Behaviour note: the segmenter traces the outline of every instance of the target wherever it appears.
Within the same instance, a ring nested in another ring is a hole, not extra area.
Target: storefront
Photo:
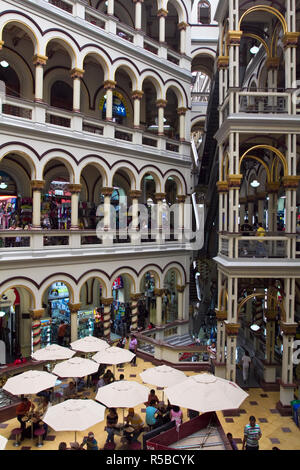
[[[17,289],[10,289],[4,293],[0,300],[0,339],[4,342],[6,346],[6,350],[7,362],[11,362],[19,351],[19,335],[20,327],[19,323],[20,303],[20,297]]]
[[[48,317],[41,319],[41,347],[45,347],[49,344],[57,342],[57,334],[59,325],[62,320],[70,326],[70,311],[68,306],[69,302],[69,292],[67,286],[61,282],[56,282],[49,288],[47,301],[48,309]],[[67,337],[70,333],[70,327],[67,330]]]
[[[43,228],[54,229],[69,229],[71,225],[71,194],[68,189],[69,183],[63,179],[52,181],[49,187],[48,193],[44,194],[41,207],[41,224]]]
[[[32,223],[32,198],[18,196],[17,187],[15,182],[12,177],[5,172],[0,171],[0,229],[6,230],[16,226],[23,228]]]

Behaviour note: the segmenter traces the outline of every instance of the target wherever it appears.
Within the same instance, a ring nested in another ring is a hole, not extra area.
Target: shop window
[[[53,84],[53,85],[51,89],[51,106],[68,110],[72,110],[73,108],[73,90],[71,86],[66,83],[62,81],[58,81]]]
[[[127,116],[128,116],[128,107],[126,102],[124,98],[120,93],[115,91],[113,94],[113,108],[112,112],[113,116],[113,121],[119,124],[125,124]],[[106,95],[104,95],[100,103],[100,110],[102,110],[102,119],[106,120]]]
[[[211,7],[210,3],[206,0],[201,0],[198,5],[198,23],[203,24],[210,24],[211,22]]]

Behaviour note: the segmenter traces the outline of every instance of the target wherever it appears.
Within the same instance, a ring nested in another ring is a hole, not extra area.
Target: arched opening
[[[145,130],[149,132],[158,133],[158,122],[156,102],[158,98],[157,97],[157,93],[156,89],[154,85],[150,79],[144,79],[142,91],[145,92],[141,101],[141,124]]]
[[[41,347],[45,347],[50,344],[56,343],[62,345],[68,345],[70,341],[71,329],[71,315],[69,305],[71,292],[67,284],[61,281],[56,281],[49,286],[44,293],[42,301],[45,315],[41,320]],[[65,324],[64,328],[59,329],[62,324]]]
[[[201,0],[198,4],[198,23],[203,24],[210,24],[211,22],[211,6],[209,1],[205,0]]]
[[[119,337],[125,336],[130,333],[131,317],[130,297],[132,290],[132,280],[130,276],[126,273],[122,273],[115,278],[112,284],[112,294],[113,302],[111,306],[111,339],[121,338]]]
[[[0,63],[0,81],[3,81],[5,84],[5,91],[6,95],[18,97],[20,97],[20,81],[18,76],[14,69],[10,66],[9,62],[5,60],[1,60]]]
[[[73,91],[72,87],[68,84],[60,80],[58,80],[52,85],[50,95],[50,104],[51,106],[71,111],[73,107]]]
[[[131,187],[131,182],[129,176],[124,170],[120,169],[114,174],[113,181],[113,192],[111,196],[111,203],[112,209],[111,214],[111,218],[114,218],[112,227],[115,227],[116,232],[115,243],[126,243],[130,241],[130,239],[127,233],[127,228],[132,220],[132,216],[128,216],[128,210],[131,205],[131,199],[129,195]]]
[[[82,338],[88,336],[94,336],[100,338],[104,337],[104,308],[102,304],[102,299],[104,296],[105,287],[102,280],[95,278],[90,278],[85,282],[80,291],[80,300],[81,306],[78,312],[78,338]]]
[[[180,51],[180,33],[178,28],[179,20],[179,16],[177,10],[170,0],[167,5],[168,14],[165,20],[165,39],[168,47],[178,52]]]
[[[177,285],[180,284],[179,276],[177,270],[171,269],[167,271],[164,277],[163,285],[164,293],[162,299],[162,309],[163,323],[167,324],[172,322],[178,319],[178,298]]]
[[[157,16],[157,2],[152,0],[144,0],[142,8],[142,29],[146,34],[149,37],[159,42],[159,20]]]
[[[165,122],[164,123],[164,134],[173,139],[179,140],[179,121],[177,111],[178,105],[178,101],[176,93],[173,90],[171,86],[167,91],[166,98],[167,104],[165,109],[164,118]]]

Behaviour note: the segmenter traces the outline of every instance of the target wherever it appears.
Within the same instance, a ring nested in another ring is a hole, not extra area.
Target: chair
[[[21,428],[16,428],[11,431],[11,435],[14,437],[15,441],[13,445],[16,447],[20,446],[21,436],[22,432]]]
[[[38,438],[36,446],[39,447],[43,446],[43,436],[45,433],[45,429],[43,428],[39,428],[34,431],[34,435]]]

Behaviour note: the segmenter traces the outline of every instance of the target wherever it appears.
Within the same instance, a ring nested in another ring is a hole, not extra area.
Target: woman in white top
[[[243,357],[242,356],[243,371],[243,375],[244,385],[248,381],[250,364],[251,364],[251,359],[249,355],[248,351],[245,351],[245,353]]]

